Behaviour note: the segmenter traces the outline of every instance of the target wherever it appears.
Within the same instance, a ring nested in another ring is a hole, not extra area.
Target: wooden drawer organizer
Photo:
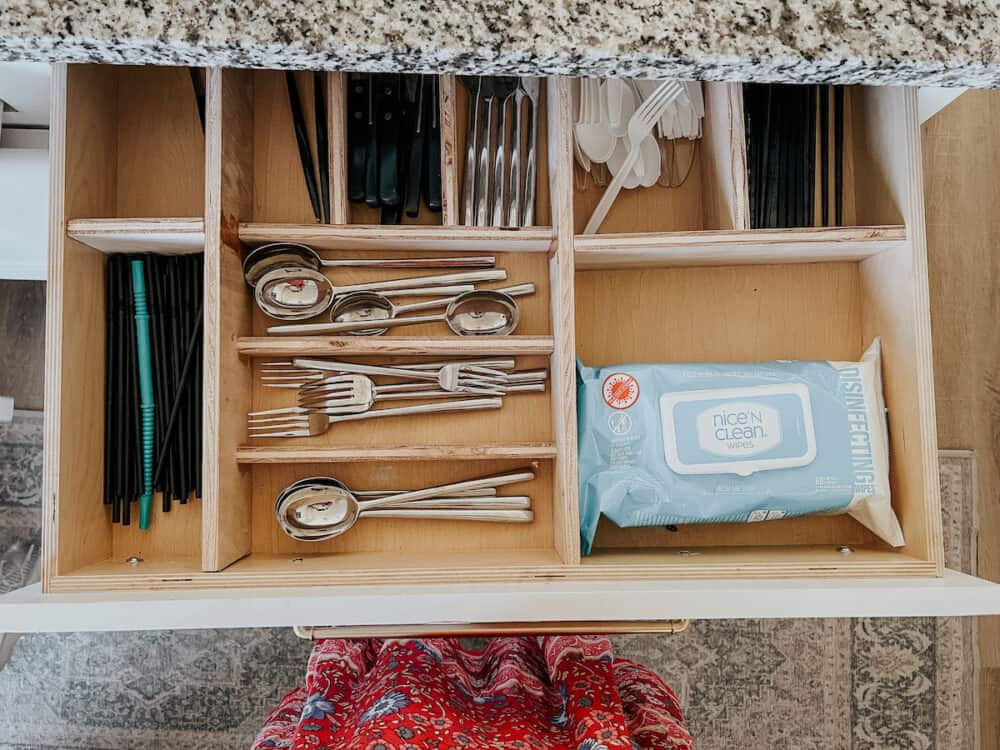
[[[599,235],[578,236],[600,190],[583,190],[572,157],[573,87],[570,79],[548,79],[538,227],[515,230],[462,227],[458,215],[467,95],[449,75],[440,78],[444,211],[398,228],[364,224],[372,214],[345,202],[345,100],[348,75],[327,73],[334,225],[313,225],[298,163],[281,72],[208,69],[206,134],[202,136],[185,69],[70,66],[55,71],[45,485],[44,588],[49,592],[402,583],[494,582],[563,579],[701,579],[857,576],[940,576],[943,571],[916,94],[902,89],[852,89],[847,202],[859,227],[749,231],[741,88],[734,84],[706,84],[706,131],[689,180],[679,189],[654,188],[623,193]],[[593,554],[581,559],[578,530],[575,400],[575,357],[595,366],[622,361],[740,361],[756,359],[856,359],[875,335],[882,336],[886,396],[890,414],[893,503],[908,545],[891,550],[849,517],[819,517],[755,524],[623,529],[602,523]],[[204,499],[155,515],[149,532],[113,526],[100,499],[103,477],[103,265],[105,252],[203,248],[206,254]],[[490,251],[510,273],[509,282],[536,281],[540,292],[525,302],[517,336],[467,341],[430,326],[377,338],[332,337],[270,338],[242,279],[241,260],[249,246],[280,239],[301,241],[320,248],[367,252]],[[517,355],[520,366],[551,368],[549,392],[511,397],[501,411],[346,425],[316,439],[246,445],[245,412],[278,402],[253,376],[262,361],[300,354],[389,359],[479,354]],[[527,465],[537,466],[537,478],[520,488],[533,496],[536,520],[527,526],[368,520],[340,539],[310,546],[283,536],[272,518],[275,493],[294,478],[329,472],[356,487],[414,486]]]

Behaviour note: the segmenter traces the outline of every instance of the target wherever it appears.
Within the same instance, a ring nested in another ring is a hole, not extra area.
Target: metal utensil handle
[[[410,288],[419,286],[442,285],[469,282],[502,281],[507,279],[507,272],[503,269],[496,269],[492,270],[472,271],[459,273],[409,278],[404,278],[342,286],[332,286],[333,295],[338,295],[354,291],[380,291],[384,289],[393,289]]]
[[[497,137],[495,147],[490,225],[495,226],[503,226],[505,215],[504,199],[505,193],[505,154],[507,147],[507,130],[506,123],[507,119],[508,97],[498,97]]]
[[[373,410],[357,414],[328,417],[331,424],[340,422],[379,418],[393,416],[403,416],[415,414],[500,408],[503,402],[501,398],[496,397],[454,401],[443,401],[439,403]],[[428,494],[420,494],[418,498],[408,497],[414,493],[408,493],[396,498],[418,499],[442,494],[436,490]],[[495,484],[474,486],[499,486]],[[445,486],[446,491],[453,488]]]
[[[524,470],[443,485],[430,487],[386,498],[381,498],[359,502],[362,507],[373,509],[387,506],[392,504],[401,505],[413,500],[419,500],[443,495],[456,491],[461,491],[486,487],[496,487],[528,481],[535,478],[534,472],[530,470]],[[500,405],[502,399],[492,399]],[[453,402],[449,404],[444,405],[456,405],[462,402]],[[469,403],[484,401],[480,399]]]
[[[333,334],[382,328],[398,327],[415,324],[446,321],[447,317],[445,313],[435,315],[417,316],[410,318],[391,318],[375,321],[355,321],[336,323],[295,324],[272,326],[267,329],[268,334],[290,333],[295,334]]]
[[[469,90],[471,97],[468,112],[468,118],[466,134],[466,153],[463,180],[463,190],[462,209],[464,213],[464,225],[474,227],[476,210],[475,197],[476,166],[477,150],[477,135],[480,116],[480,109],[479,80],[477,80],[474,93],[470,85]]]
[[[527,141],[527,153],[524,182],[523,218],[519,226],[528,227],[534,224],[536,181],[537,138],[538,122],[538,94],[529,98],[531,112],[528,124]]]
[[[443,496],[423,500],[411,501],[400,507],[418,509],[470,509],[493,510],[528,510],[531,506],[531,498],[527,496]],[[395,506],[387,506],[391,509]]]
[[[502,396],[508,390],[504,388],[477,385],[468,390],[443,391],[445,390],[421,391],[397,392],[379,394],[374,397],[374,402],[389,401],[410,400],[427,398],[432,399],[466,397],[471,393],[486,396]]]
[[[509,209],[505,218],[507,226],[516,227],[520,225],[522,196],[521,165],[521,152],[522,108],[525,95],[519,84],[514,97],[514,109],[511,130],[511,137],[512,141],[510,153],[509,182],[508,194],[509,200]]]
[[[455,492],[449,493],[449,498],[486,497],[496,497],[496,488],[491,487],[472,490],[467,490],[463,492]],[[372,498],[403,494],[412,490],[380,490],[358,491],[352,490],[352,493],[358,498]]]
[[[353,373],[371,375],[381,375],[424,380],[437,381],[438,377],[437,371],[424,372],[393,367],[361,364],[337,361],[317,360],[302,358],[297,358],[292,361],[296,367],[341,373]]]
[[[533,521],[533,512],[529,510],[454,510],[396,509],[368,510],[362,509],[358,517],[406,518],[411,519],[471,521],[482,522],[528,523]]]
[[[494,256],[469,256],[465,257],[415,258],[381,259],[338,259],[334,260],[320,259],[323,267],[382,268],[396,269],[419,268],[494,268],[496,260]]]
[[[495,97],[491,95],[481,100],[486,109],[485,125],[482,142],[479,146],[479,161],[477,170],[476,199],[476,226],[488,226],[489,220],[489,176],[490,172],[489,157],[491,143],[494,139],[495,125],[494,121]]]
[[[412,296],[431,296],[435,297],[443,295],[461,294],[461,293],[475,290],[474,284],[464,284],[460,285],[442,286],[385,290],[379,292],[383,296],[389,298]]]
[[[394,306],[394,317],[398,317],[401,313],[430,309],[434,309],[440,307],[445,307],[460,295],[456,295],[417,303],[412,303]],[[535,293],[535,285],[531,282],[493,290],[507,295],[513,297],[529,295]]]
[[[480,371],[493,372],[497,370],[512,370],[516,367],[515,358],[498,358],[496,359],[450,360],[446,361],[414,363],[396,366],[406,369],[421,370],[436,370],[448,365],[460,365],[464,371]],[[495,374],[505,374],[499,372]]]
[[[488,375],[484,375],[471,371],[465,371],[464,368],[461,376],[463,380],[474,380],[502,384],[524,382],[529,382],[546,379],[549,372],[545,369],[505,373],[499,376]]]

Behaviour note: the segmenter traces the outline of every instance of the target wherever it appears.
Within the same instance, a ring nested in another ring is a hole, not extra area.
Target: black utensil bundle
[[[844,121],[844,87],[772,84],[743,84],[751,228],[778,228],[841,225],[843,221]],[[820,199],[818,207],[816,198],[817,180],[819,184]]]
[[[143,480],[139,376],[131,260],[140,257],[144,260],[155,407],[154,488],[163,493],[162,511],[170,511],[172,498],[186,504],[190,496],[201,497],[202,474],[203,255],[169,256],[110,255],[106,265],[106,357],[104,503],[111,505],[113,523],[132,524],[132,503],[142,494]]]
[[[289,102],[301,165],[311,206],[317,223],[331,224],[331,206],[329,160],[329,145],[325,89],[324,84],[324,73],[320,72],[313,73],[313,88],[317,153],[314,161],[309,140],[308,131],[300,96],[293,71],[286,71],[285,76]],[[318,177],[316,171],[318,163]]]
[[[381,224],[400,224],[403,213],[412,218],[419,214],[421,201],[433,212],[442,211],[441,152],[438,82],[437,76],[388,74],[370,75],[366,74],[350,79],[348,87],[348,197],[350,201],[381,209]]]

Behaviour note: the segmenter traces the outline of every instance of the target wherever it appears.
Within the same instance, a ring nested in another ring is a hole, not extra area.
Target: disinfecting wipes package
[[[581,531],[584,554],[589,554],[601,513],[621,527],[718,522],[753,522],[820,513],[848,513],[894,547],[904,544],[901,530],[891,507],[888,471],[888,435],[882,391],[880,345],[877,339],[859,362],[810,362],[784,361],[744,364],[630,364],[594,369],[578,364],[578,409]]]

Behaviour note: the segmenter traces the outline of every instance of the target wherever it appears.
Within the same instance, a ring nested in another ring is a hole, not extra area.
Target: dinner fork
[[[686,96],[685,90],[677,81],[667,80],[660,84],[654,92],[646,99],[629,120],[628,127],[629,151],[617,174],[609,185],[587,223],[584,234],[595,234],[606,217],[610,208],[639,157],[641,143],[652,131],[667,106],[680,96]]]
[[[312,437],[324,434],[333,424],[344,422],[395,416],[403,416],[415,414],[493,409],[501,408],[503,402],[501,398],[495,397],[436,403],[421,405],[373,410],[355,414],[339,415],[329,415],[322,412],[311,412],[307,414],[290,417],[281,422],[249,427],[249,438],[285,437]]]

